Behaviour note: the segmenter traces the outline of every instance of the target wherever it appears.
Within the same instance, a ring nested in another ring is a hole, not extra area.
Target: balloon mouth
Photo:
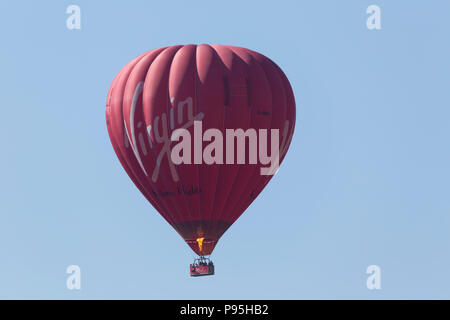
[[[200,238],[193,239],[189,239],[185,240],[186,242],[197,255],[201,256],[210,255],[214,249],[217,243],[217,240],[204,238],[205,237],[198,237]]]
[[[173,223],[172,225],[178,232],[188,245],[197,255],[202,256],[210,255],[214,249],[218,241],[223,234],[231,225],[233,221],[215,220],[196,220],[194,221],[182,221]]]

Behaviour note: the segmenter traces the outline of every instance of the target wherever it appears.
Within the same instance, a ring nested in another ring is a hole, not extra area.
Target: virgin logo
[[[200,165],[204,163],[208,165],[215,164],[245,164],[247,159],[249,164],[268,165],[260,168],[260,175],[274,175],[279,168],[280,150],[284,150],[286,146],[289,121],[285,121],[281,145],[279,145],[279,129],[270,129],[270,156],[268,152],[268,129],[262,129],[256,130],[252,128],[245,130],[239,128],[235,129],[225,129],[225,137],[221,130],[212,127],[203,132],[202,120],[205,116],[204,113],[193,114],[193,101],[191,97],[179,102],[176,108],[170,108],[169,115],[165,113],[153,119],[153,124],[147,126],[146,130],[142,130],[136,135],[136,128],[142,127],[142,122],[135,123],[135,112],[138,99],[142,93],[144,82],[139,82],[133,96],[129,118],[130,127],[125,123],[125,147],[131,148],[144,174],[149,176],[141,158],[150,156],[145,144],[145,138],[150,148],[154,149],[154,143],[162,144],[161,148],[156,156],[156,163],[151,175],[153,183],[157,181],[162,161],[166,158],[174,181],[180,181],[175,165],[186,164]],[[193,126],[193,137],[188,129]],[[184,110],[187,120],[183,120]],[[172,133],[169,138],[169,126]],[[204,147],[203,142],[210,142]],[[175,120],[175,110],[178,117]],[[177,121],[177,129],[174,128]],[[175,142],[174,147],[170,146]],[[172,96],[171,101],[175,101]]]

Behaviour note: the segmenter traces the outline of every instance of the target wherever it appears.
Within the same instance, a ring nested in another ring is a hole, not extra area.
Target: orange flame
[[[199,249],[201,253],[202,249],[202,248],[204,237],[200,237],[202,238],[197,238],[196,240],[198,243]]]

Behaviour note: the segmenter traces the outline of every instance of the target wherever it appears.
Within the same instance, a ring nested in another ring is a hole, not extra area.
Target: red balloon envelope
[[[279,67],[268,58],[256,52],[240,47],[204,44],[200,45],[171,46],[149,51],[131,61],[118,73],[109,90],[106,106],[106,121],[111,142],[122,165],[133,182],[147,199],[198,255],[209,255],[222,235],[246,209],[264,188],[283,159],[289,147],[295,126],[295,100],[289,81]]]

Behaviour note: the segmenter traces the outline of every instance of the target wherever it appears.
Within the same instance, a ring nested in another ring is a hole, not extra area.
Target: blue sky
[[[0,90],[2,118],[0,172],[0,298],[113,299],[338,299],[450,298],[450,193],[450,100],[448,90],[450,73],[449,2],[359,0],[331,1],[72,1],[4,1],[0,4],[1,65]],[[242,46],[261,52],[277,62],[291,81],[297,101],[297,126],[289,152],[277,175],[242,217],[224,234],[213,255],[217,274],[213,277],[189,278],[188,265],[195,255],[138,192],[119,164],[108,139],[104,115],[106,94],[114,76],[129,60],[148,50],[170,44],[215,43]],[[381,7],[382,30],[370,31],[366,28],[366,8],[373,3]],[[65,9],[71,4],[81,6],[82,30],[67,30]],[[382,290],[366,289],[366,268],[374,263],[382,269]],[[66,267],[73,264],[81,266],[81,291],[66,289]]]

